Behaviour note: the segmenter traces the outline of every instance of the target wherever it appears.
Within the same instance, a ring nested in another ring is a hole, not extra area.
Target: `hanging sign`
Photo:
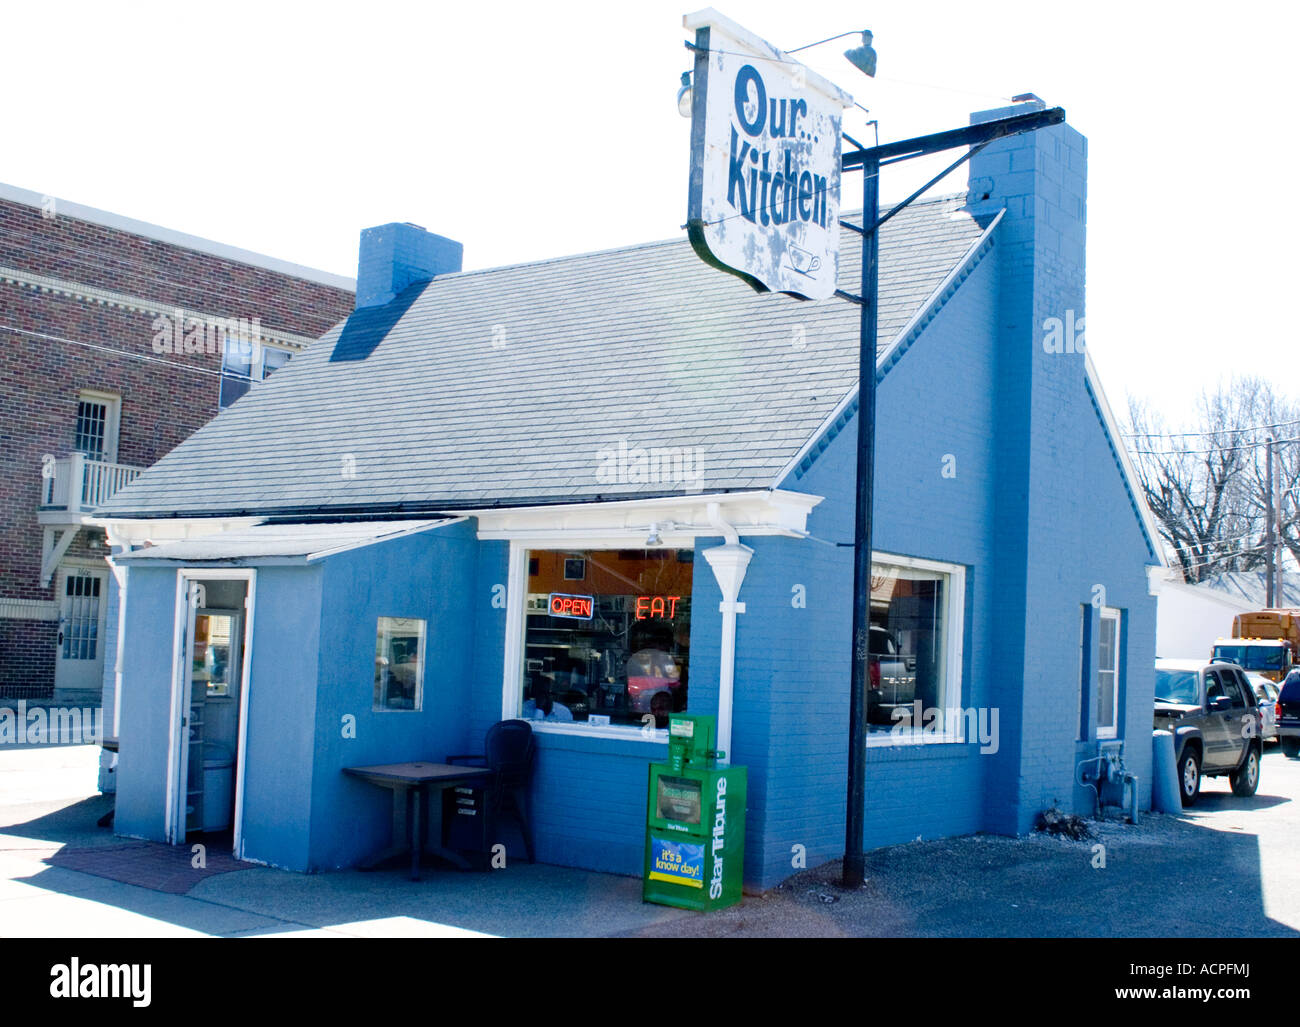
[[[741,277],[759,291],[778,291],[809,299],[829,298],[836,290],[839,258],[839,216],[842,110],[853,102],[848,94],[710,8],[684,17],[684,26],[695,31],[695,63],[692,78],[691,161],[687,232],[693,248],[706,263]]]

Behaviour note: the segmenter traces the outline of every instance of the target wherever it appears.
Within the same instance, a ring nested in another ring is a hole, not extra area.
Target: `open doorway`
[[[177,655],[173,702],[173,734],[168,835],[173,844],[203,844],[209,852],[238,850],[243,749],[251,643],[250,618],[254,571],[182,570],[178,577]]]

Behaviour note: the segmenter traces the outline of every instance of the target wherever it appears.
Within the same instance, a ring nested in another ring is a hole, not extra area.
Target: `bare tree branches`
[[[1300,419],[1300,406],[1275,392],[1270,382],[1256,378],[1240,378],[1201,398],[1197,424],[1184,434],[1167,431],[1163,418],[1140,402],[1130,400],[1129,420],[1131,436],[1128,440],[1143,491],[1164,539],[1187,582],[1196,583],[1226,571],[1263,569],[1267,502],[1265,440],[1272,433],[1278,439],[1276,465],[1281,496],[1281,542],[1296,560],[1300,560],[1300,506],[1296,505],[1300,481],[1300,425],[1271,429],[1259,426],[1280,425]]]

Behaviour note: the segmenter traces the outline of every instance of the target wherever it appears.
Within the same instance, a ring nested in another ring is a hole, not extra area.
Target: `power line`
[[[1199,437],[1211,436],[1223,434],[1237,434],[1289,426],[1300,424],[1300,419],[1266,424],[1238,428],[1227,428],[1203,431],[1171,433],[1121,433],[1122,438],[1166,438]]]
[[[1257,449],[1267,444],[1267,440],[1258,442],[1233,446],[1223,446],[1206,449],[1173,449],[1160,451],[1129,449],[1134,455],[1153,456],[1204,455],[1214,453],[1223,453]],[[1272,439],[1274,445],[1296,442],[1300,442],[1300,436],[1296,438]]]
[[[169,360],[130,351],[28,330],[6,324],[0,323],[0,329],[37,338],[79,346],[120,357],[161,364],[192,373],[222,377],[222,371],[191,364]]]

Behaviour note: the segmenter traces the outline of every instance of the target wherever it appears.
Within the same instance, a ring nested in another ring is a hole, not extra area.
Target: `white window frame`
[[[1096,670],[1096,734],[1098,739],[1117,739],[1120,719],[1119,699],[1120,695],[1120,674],[1122,646],[1122,632],[1123,628],[1121,612],[1118,608],[1102,607],[1098,618]],[[1115,624],[1115,638],[1113,656],[1114,663],[1113,668],[1106,669],[1101,666],[1101,639],[1104,629],[1103,625],[1108,620],[1113,620]],[[1111,685],[1113,724],[1105,728],[1100,722],[1103,673],[1113,674]]]
[[[921,744],[964,744],[967,740],[964,733],[965,718],[962,714],[962,665],[965,625],[965,582],[966,568],[962,565],[877,551],[873,551],[872,564],[891,565],[909,569],[948,574],[948,592],[944,604],[944,614],[947,631],[945,643],[944,729],[936,733],[917,726],[867,733],[867,748],[885,748]],[[949,724],[957,725],[958,730],[954,732],[947,730]]]
[[[119,444],[121,396],[117,394],[91,389],[79,389],[77,393],[78,402],[97,403],[105,406],[105,424],[104,447],[102,461],[109,463],[117,463]],[[93,459],[87,455],[87,460]]]
[[[379,622],[385,619],[392,620],[407,620],[419,622],[419,643],[416,676],[416,687],[413,709],[408,709],[375,705],[372,686],[372,713],[410,714],[422,712],[424,682],[426,662],[428,631],[428,622],[426,618],[416,617],[406,617],[389,614],[379,614],[376,620],[376,642],[378,642]]]
[[[526,631],[526,605],[529,552],[552,551],[564,552],[636,548],[625,539],[605,539],[594,541],[568,541],[564,545],[510,540],[506,602],[506,627],[501,716],[501,720],[520,719],[522,712],[522,688]],[[530,720],[530,724],[535,732],[622,740],[650,744],[664,744],[668,738],[668,729],[626,725],[593,725],[588,722],[554,722]],[[674,543],[669,549],[695,549],[693,539],[689,545]]]

